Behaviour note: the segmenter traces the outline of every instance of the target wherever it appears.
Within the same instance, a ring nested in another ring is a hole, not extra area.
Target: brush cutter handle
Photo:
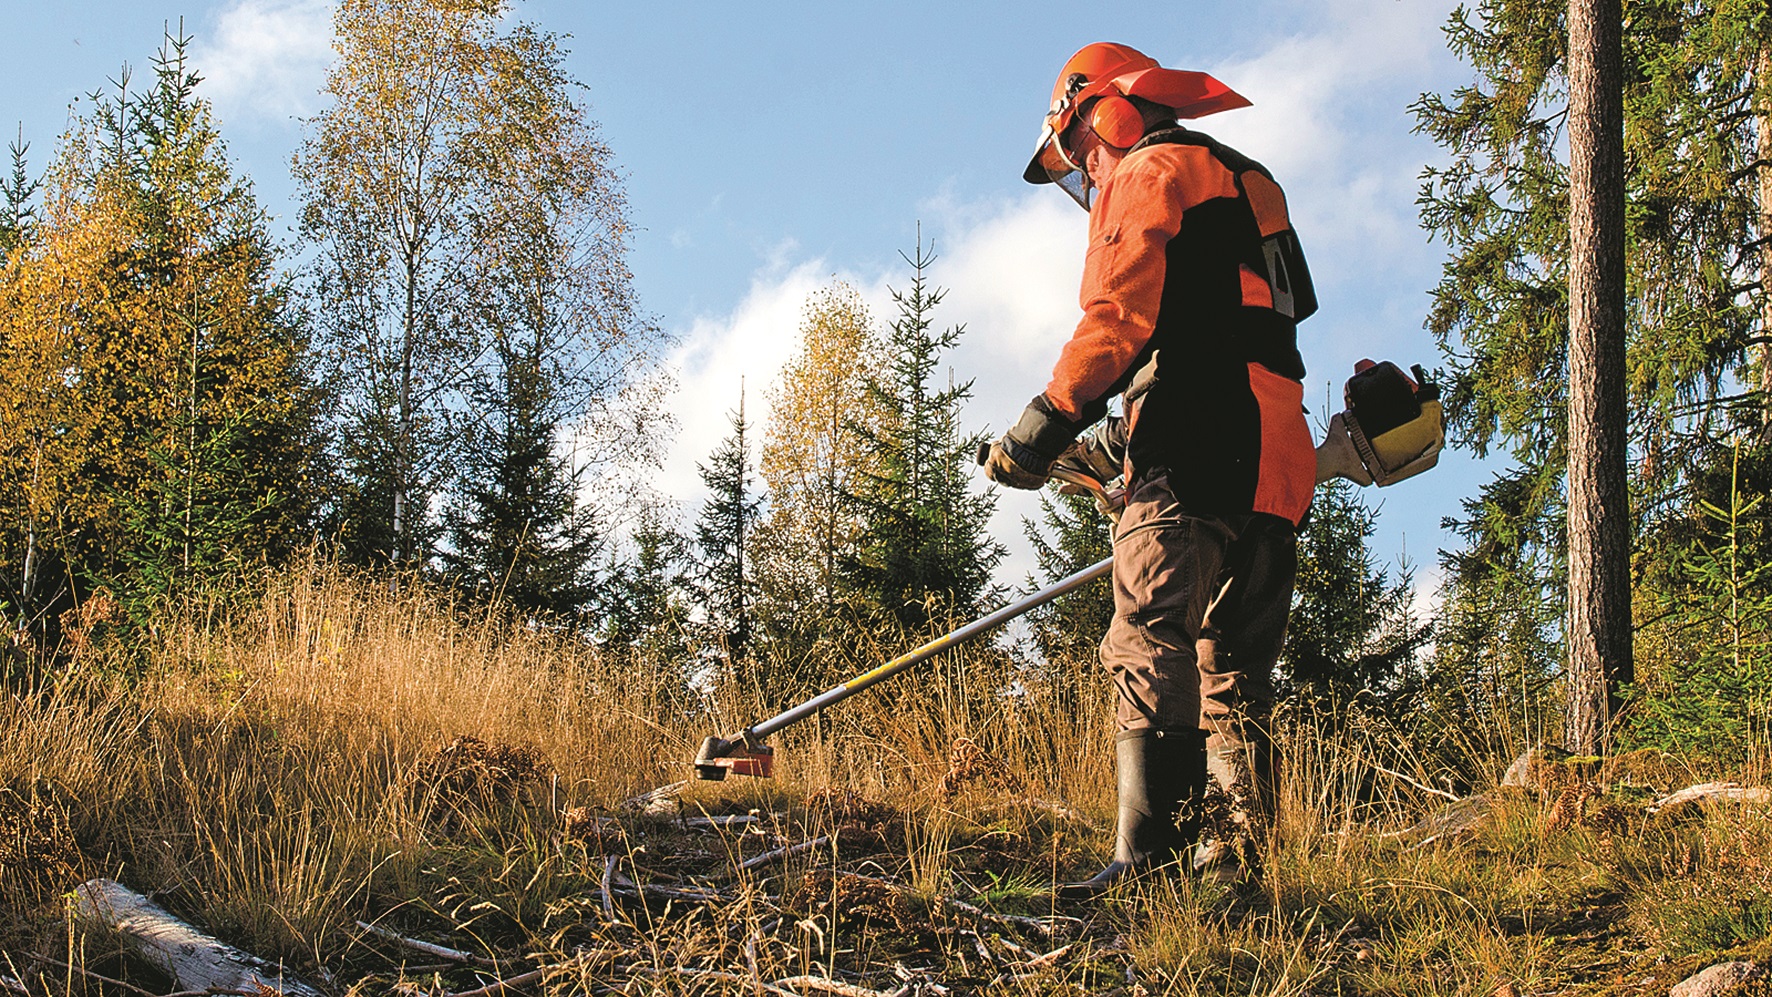
[[[833,704],[865,690],[944,651],[968,642],[994,628],[1108,574],[1113,564],[1110,557],[1069,576],[1037,592],[950,632],[754,726],[749,729],[755,736],[765,736],[812,715]]]
[[[739,771],[729,764],[716,771],[717,760],[759,749],[761,739],[875,685],[944,651],[965,643],[996,627],[1058,598],[1108,574],[1113,562],[1112,556],[1018,600],[772,717],[725,738],[707,738],[696,760],[697,775],[703,778],[723,779],[727,769]]]

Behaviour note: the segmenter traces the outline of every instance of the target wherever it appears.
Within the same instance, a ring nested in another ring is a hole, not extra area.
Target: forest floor
[[[915,695],[880,696],[781,740],[778,779],[682,783],[699,737],[737,724],[636,661],[615,666],[547,635],[473,621],[446,604],[425,608],[334,577],[297,578],[229,626],[168,627],[132,673],[93,657],[14,687],[0,704],[0,989],[18,994],[169,994],[175,987],[111,936],[73,923],[68,899],[86,878],[113,877],[202,929],[338,995],[646,994],[897,995],[1652,995],[1724,959],[1772,962],[1772,826],[1763,803],[1710,801],[1655,808],[1658,797],[1711,776],[1652,753],[1603,764],[1542,762],[1517,786],[1499,786],[1512,746],[1477,760],[1488,775],[1459,791],[1370,732],[1291,729],[1279,827],[1260,886],[1208,887],[1183,874],[1150,874],[1092,903],[1055,902],[1050,884],[1093,872],[1112,849],[1105,709],[1078,699],[1003,698],[1008,662],[960,656],[915,682]],[[1059,685],[1088,690],[1094,671],[1080,667]]]

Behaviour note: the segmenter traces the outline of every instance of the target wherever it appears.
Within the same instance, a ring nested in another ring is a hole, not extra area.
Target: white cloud
[[[973,397],[964,410],[964,425],[989,428],[994,437],[1010,426],[1033,395],[1044,388],[1062,345],[1068,340],[1080,311],[1077,298],[1088,217],[1067,198],[1040,188],[1011,203],[969,207],[935,201],[919,210],[924,216],[948,219],[939,231],[947,245],[935,266],[935,278],[951,291],[938,314],[943,324],[965,322],[967,331],[951,358],[957,380],[973,379]],[[1037,567],[1022,531],[1022,518],[1039,519],[1039,494],[1000,488],[991,533],[1011,551],[997,573],[1000,579],[1017,584]]]
[[[1324,16],[1316,33],[1282,38],[1252,57],[1210,66],[1210,71],[1250,98],[1254,106],[1205,119],[1200,126],[1267,165],[1281,181],[1306,244],[1324,263],[1322,276],[1336,277],[1337,261],[1362,266],[1377,255],[1420,246],[1414,204],[1418,171],[1435,150],[1427,139],[1413,134],[1407,107],[1450,61],[1440,32],[1448,7],[1441,4],[1384,0],[1348,0],[1312,8]]]
[[[802,305],[813,291],[833,278],[821,261],[813,260],[790,266],[784,262],[766,267],[756,275],[746,296],[729,315],[697,317],[687,330],[676,330],[679,344],[669,359],[679,381],[673,403],[678,430],[656,484],[665,495],[694,504],[704,496],[696,467],[731,430],[728,415],[739,404],[741,378],[746,396],[746,414],[761,442],[767,414],[765,392],[796,347]]]
[[[282,123],[315,110],[324,73],[332,58],[332,0],[235,0],[217,12],[207,38],[200,34],[194,47],[193,59],[205,78],[204,94],[214,102],[220,116],[229,123]]]

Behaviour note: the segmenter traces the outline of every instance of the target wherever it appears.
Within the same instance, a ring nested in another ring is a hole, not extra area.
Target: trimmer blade
[[[730,740],[710,735],[702,744],[694,763],[696,778],[709,781],[723,781],[728,774],[767,778],[771,778],[773,773],[773,747],[766,745],[746,745],[743,739],[735,738]]]

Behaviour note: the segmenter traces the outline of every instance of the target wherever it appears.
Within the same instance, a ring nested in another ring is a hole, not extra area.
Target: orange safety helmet
[[[1251,105],[1249,101],[1207,73],[1163,68],[1155,60],[1126,45],[1104,42],[1087,45],[1067,60],[1056,81],[1037,147],[1023,175],[1032,184],[1056,183],[1088,211],[1092,200],[1090,179],[1080,163],[1074,163],[1063,137],[1079,112],[1087,110],[1087,125],[1107,144],[1125,150],[1143,137],[1143,115],[1125,96],[1136,96],[1173,109],[1177,118],[1194,118]]]

